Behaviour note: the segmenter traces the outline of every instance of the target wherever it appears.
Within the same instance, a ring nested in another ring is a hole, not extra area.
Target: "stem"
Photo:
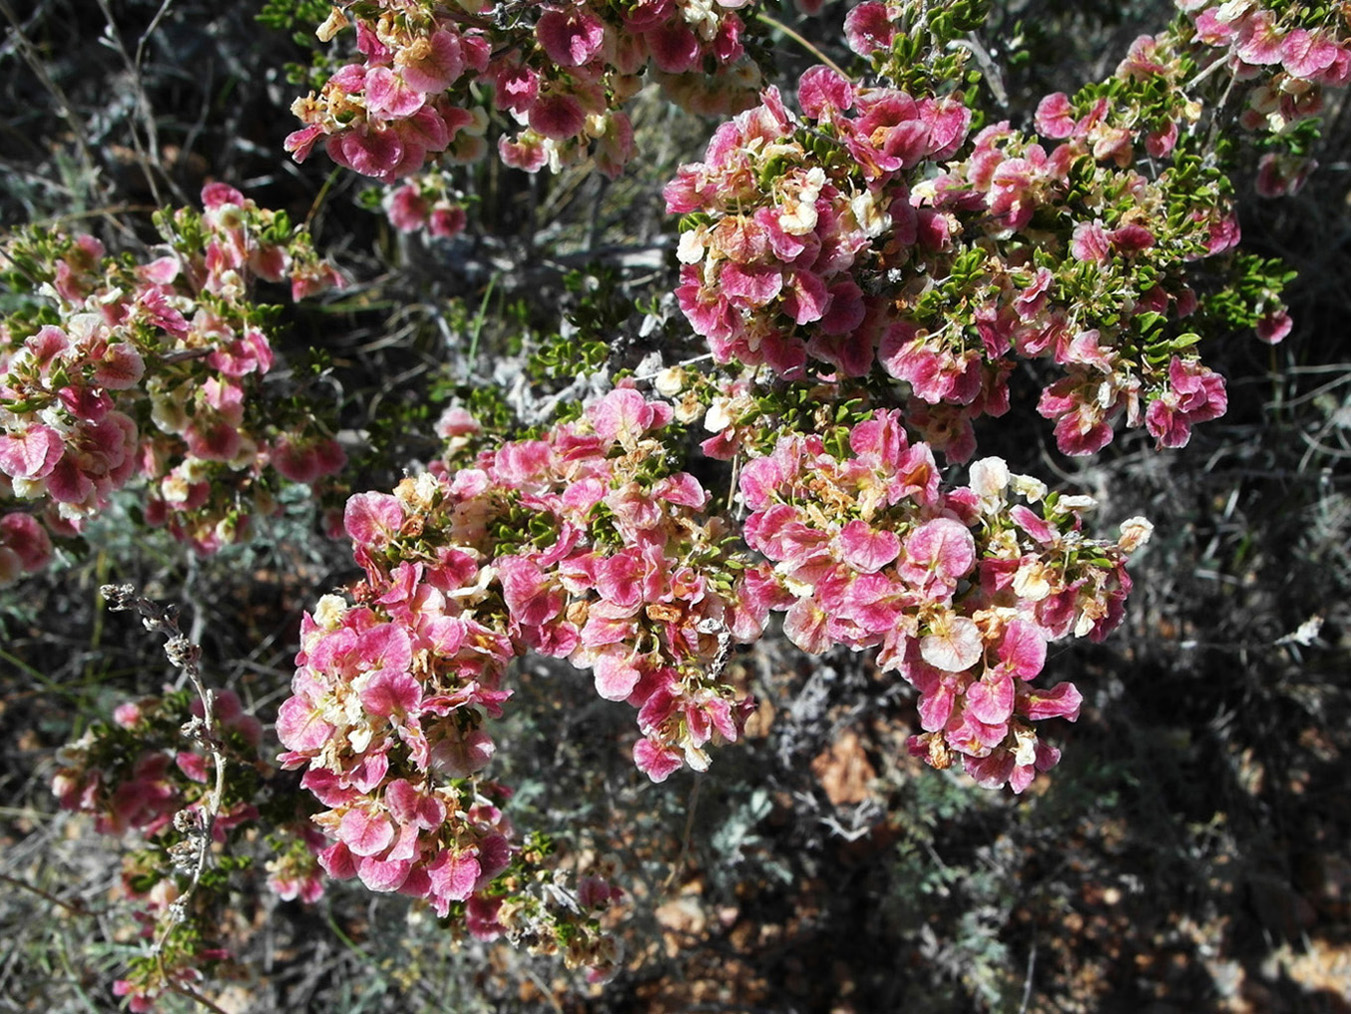
[[[341,170],[340,168],[335,168],[326,178],[314,200],[304,222],[304,228],[310,232],[312,222],[316,216]]]
[[[203,712],[199,728],[193,722],[184,728],[193,730],[198,741],[210,752],[214,773],[213,785],[196,817],[196,826],[189,831],[185,828],[190,840],[195,836],[196,853],[189,884],[169,908],[165,922],[155,943],[155,952],[163,970],[163,952],[169,936],[176,924],[187,917],[188,905],[199,886],[207,865],[213,840],[213,828],[224,798],[226,761],[214,719],[214,694],[203,682],[199,665],[200,648],[180,632],[174,610],[137,594],[131,585],[108,585],[99,589],[113,610],[136,610],[147,629],[166,636],[165,651],[171,663],[182,670],[192,684],[202,704]],[[173,981],[166,971],[166,981]]]
[[[795,30],[766,14],[760,12],[755,16],[761,23],[778,30],[795,41],[824,64],[846,79],[850,79],[848,74],[836,63],[816,46]]]
[[[82,902],[69,902],[27,882],[6,873],[0,872],[0,880],[25,890],[40,897],[48,902],[77,915],[89,916],[94,914],[87,909]]]
[[[43,60],[35,50],[25,33],[24,29],[7,0],[0,0],[0,12],[10,24],[13,36],[24,59],[33,73],[56,101],[58,115],[64,119],[71,129],[74,140],[79,151],[91,192],[95,189],[98,178],[98,166],[86,138],[87,128],[76,116],[72,105],[61,88],[50,75]]]
[[[181,983],[171,981],[169,985],[172,991],[188,998],[203,1007],[217,1014],[229,1014],[225,1010],[212,1001],[189,986]]]

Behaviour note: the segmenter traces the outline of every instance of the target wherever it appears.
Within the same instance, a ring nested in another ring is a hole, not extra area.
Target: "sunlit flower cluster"
[[[953,461],[975,453],[974,420],[1008,410],[1008,378],[1019,358],[1039,358],[1054,367],[1039,405],[1065,454],[1091,454],[1111,441],[1117,421],[1146,428],[1161,448],[1183,446],[1195,424],[1222,415],[1227,403],[1223,380],[1201,363],[1187,318],[1212,312],[1203,282],[1236,244],[1240,235],[1222,171],[1193,151],[1202,104],[1188,91],[1203,46],[1184,27],[1135,41],[1108,88],[1050,95],[1037,107],[1035,134],[996,122],[968,138],[970,115],[959,93],[913,96],[895,87],[863,87],[822,66],[807,71],[798,85],[799,116],[770,88],[758,106],[719,128],[701,162],[683,166],[665,191],[668,211],[681,214],[679,305],[718,361],[768,366],[783,377],[864,377],[878,370],[907,383],[906,422]],[[889,55],[908,4],[873,2],[853,8],[845,29],[850,45],[889,73],[904,73]],[[1266,342],[1280,341],[1292,326],[1279,297],[1280,279],[1255,276],[1246,281],[1242,318]],[[1282,37],[1282,50],[1332,54],[1330,37],[1299,28]],[[1233,288],[1213,295],[1232,305]],[[1296,73],[1312,65],[1300,55]]]
[[[1079,515],[1093,503],[1087,497],[1059,497],[1031,477],[1011,474],[1001,458],[980,459],[970,466],[970,486],[943,489],[930,448],[909,442],[896,412],[880,412],[850,430],[847,456],[828,451],[819,436],[785,436],[771,455],[747,463],[740,480],[741,497],[751,512],[745,522],[745,541],[774,564],[772,579],[755,594],[774,608],[786,608],[784,632],[799,648],[818,654],[838,644],[856,650],[875,648],[882,671],[897,671],[918,690],[922,733],[911,739],[911,751],[938,768],[959,759],[980,784],[1023,791],[1037,772],[1053,766],[1060,753],[1039,740],[1032,723],[1051,717],[1077,718],[1081,696],[1071,683],[1037,687],[1048,642],[1072,635],[1102,640],[1120,621],[1130,583],[1124,557],[1147,538],[1150,528],[1142,519],[1129,520],[1117,544],[1084,538]]]
[[[261,757],[262,724],[246,712],[234,691],[222,690],[213,694],[211,739],[229,767],[223,781],[227,788],[218,810],[205,817],[216,773],[201,741],[185,746],[182,731],[184,720],[200,724],[204,711],[201,701],[179,691],[123,703],[114,710],[111,722],[97,722],[59,753],[52,787],[62,808],[92,816],[98,833],[145,842],[125,857],[118,893],[129,904],[139,937],[153,947],[165,921],[181,924],[172,941],[165,941],[158,956],[139,959],[113,987],[133,1011],[151,1011],[165,990],[201,982],[203,969],[230,957],[217,935],[204,930],[211,906],[220,902],[215,892],[204,892],[191,912],[176,913],[187,877],[185,863],[195,853],[194,837],[209,819],[212,843],[238,848],[258,828],[263,780],[271,768]],[[269,876],[268,885],[283,897],[302,895],[313,901],[323,893],[322,873],[304,843],[315,835],[299,812],[291,823],[267,827],[275,845],[310,858],[289,861],[290,879]]]
[[[622,106],[642,87],[648,67],[672,99],[703,114],[732,112],[752,101],[760,73],[743,46],[746,25],[736,11],[746,0],[645,0],[626,4],[611,0],[562,0],[540,5],[480,5],[474,9],[382,0],[372,5],[343,4],[317,31],[326,42],[348,28],[354,29],[359,60],[341,67],[317,92],[296,100],[292,111],[307,125],[287,137],[286,148],[302,162],[321,139],[334,162],[389,182],[419,171],[428,161],[471,162],[486,154],[490,109],[511,124],[498,140],[498,153],[506,164],[532,172],[592,158],[605,174],[615,177],[634,154],[632,124]],[[478,98],[484,87],[491,91],[491,107]]]
[[[107,257],[97,239],[34,233],[11,241],[2,255],[34,304],[0,323],[0,511],[0,580],[39,568],[51,556],[50,536],[74,537],[108,505],[112,494],[139,476],[146,486],[145,518],[206,552],[240,537],[252,511],[271,511],[276,480],[264,476],[269,468],[283,479],[307,484],[338,471],[346,455],[308,409],[282,417],[268,411],[257,394],[275,359],[261,308],[251,301],[255,279],[289,283],[295,299],[319,292],[341,281],[334,268],[316,257],[304,234],[223,184],[209,184],[203,192],[203,213],[183,209],[160,220],[167,247],[154,260],[134,265]]]

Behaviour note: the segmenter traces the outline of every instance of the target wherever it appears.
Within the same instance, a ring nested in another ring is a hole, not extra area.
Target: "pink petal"
[[[432,751],[431,762],[434,770],[453,778],[464,778],[486,767],[495,753],[495,744],[487,733],[479,729],[470,731],[462,737],[453,736],[436,744]]]
[[[1046,652],[1046,640],[1035,625],[1025,620],[1015,620],[1009,623],[997,653],[1000,661],[1022,680],[1030,679],[1040,673],[1045,664]]]
[[[634,747],[634,758],[636,766],[650,777],[653,782],[664,782],[668,776],[682,766],[683,760],[680,752],[651,740],[644,738],[637,741]]]
[[[459,37],[447,31],[439,29],[427,39],[428,47],[418,58],[408,59],[406,50],[401,56],[405,57],[402,67],[403,77],[410,86],[423,92],[432,93],[443,91],[458,79],[464,70],[464,62]]]
[[[617,654],[604,654],[597,662],[594,668],[594,676],[596,691],[604,699],[614,701],[626,700],[637,685],[642,674],[629,663],[626,656],[622,658]]]
[[[1048,690],[1038,688],[1019,695],[1017,712],[1032,720],[1039,720],[1057,717],[1063,717],[1073,721],[1077,719],[1082,702],[1082,696],[1072,683],[1061,683]]]
[[[922,524],[905,539],[905,561],[901,575],[910,581],[916,573],[938,574],[953,583],[968,574],[975,565],[975,542],[970,530],[958,521],[948,518],[939,518]]]
[[[820,609],[811,597],[797,599],[789,609],[784,620],[784,632],[799,649],[810,654],[821,654],[829,648],[831,643],[828,633],[826,613]]]
[[[394,829],[388,819],[382,815],[374,816],[359,808],[353,807],[344,814],[337,827],[337,835],[356,856],[369,856],[377,854],[389,846],[394,839]]]
[[[841,530],[838,537],[843,561],[863,573],[875,573],[895,560],[900,551],[900,541],[893,531],[874,531],[868,523],[859,518],[847,523]]]
[[[988,725],[1000,725],[1007,722],[1013,712],[1015,697],[1013,679],[1007,675],[994,675],[971,684],[966,690],[964,711],[978,721]]]
[[[390,860],[379,860],[368,856],[358,860],[356,870],[358,876],[363,884],[372,891],[385,893],[399,890],[407,878],[412,865],[410,859]]]
[[[471,852],[456,853],[444,849],[427,868],[434,894],[439,900],[464,901],[471,895],[480,873],[480,865],[476,856]]]
[[[421,687],[415,678],[406,672],[387,669],[382,669],[373,674],[360,695],[362,706],[371,714],[385,716],[410,714],[418,710],[421,700]]]
[[[348,500],[344,513],[344,528],[350,538],[359,546],[386,545],[391,535],[398,532],[404,521],[403,508],[396,498],[385,493],[370,492],[354,495]]]
[[[43,425],[34,425],[19,436],[0,435],[0,471],[14,478],[33,479],[45,477],[52,472],[64,452],[64,444],[58,431]]]

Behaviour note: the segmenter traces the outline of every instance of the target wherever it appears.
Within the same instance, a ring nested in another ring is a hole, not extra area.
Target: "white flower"
[[[654,387],[657,392],[667,397],[672,397],[683,390],[684,382],[684,370],[676,365],[661,370],[654,379]]]
[[[688,231],[681,234],[677,249],[677,258],[683,264],[694,264],[699,262],[704,256],[706,248],[706,228],[702,226]]]
[[[319,599],[314,609],[313,616],[315,622],[326,629],[331,630],[337,629],[341,624],[343,618],[348,609],[348,604],[343,597],[332,594],[326,594]]]
[[[970,468],[970,487],[981,499],[983,508],[987,511],[996,510],[1003,502],[1003,494],[1009,483],[1010,475],[1006,462],[1000,457],[991,457],[975,461]]]
[[[1121,534],[1118,544],[1123,551],[1130,553],[1147,543],[1152,535],[1153,524],[1143,517],[1136,516],[1124,520],[1120,527]]]
[[[1048,489],[1044,482],[1031,476],[1021,475],[1012,475],[1011,480],[1012,489],[1031,503],[1039,502],[1047,493]]]

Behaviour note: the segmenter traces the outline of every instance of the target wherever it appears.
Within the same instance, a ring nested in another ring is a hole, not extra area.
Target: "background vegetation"
[[[1179,451],[1156,453],[1138,430],[1090,460],[1060,457],[1042,420],[1014,416],[980,433],[981,447],[1099,498],[1102,530],[1135,513],[1155,521],[1155,539],[1136,561],[1127,623],[1105,645],[1059,649],[1048,665],[1075,676],[1089,704],[1077,725],[1060,725],[1061,767],[1019,799],[923,768],[903,748],[916,723],[912,701],[854,656],[815,658],[764,646],[732,663],[761,703],[746,742],[721,752],[710,773],[649,785],[622,748],[630,716],[595,699],[585,678],[539,663],[518,672],[519,706],[498,755],[521,824],[566,830],[574,853],[615,850],[631,884],[625,969],[603,988],[503,946],[451,941],[427,912],[339,883],[314,907],[268,901],[236,914],[240,976],[212,995],[225,1010],[348,1011],[1116,1011],[1335,1012],[1351,1009],[1351,807],[1347,775],[1351,736],[1351,291],[1351,129],[1344,106],[1330,109],[1319,168],[1299,196],[1268,202],[1238,181],[1245,244],[1284,259],[1300,274],[1288,291],[1296,330],[1274,349],[1243,337],[1207,357],[1229,380],[1230,411]],[[292,123],[286,65],[307,56],[286,31],[260,28],[254,4],[0,0],[7,27],[0,53],[0,219],[7,230],[36,219],[94,231],[115,251],[145,239],[154,205],[192,202],[203,181],[226,180],[263,206],[288,209],[356,282],[337,299],[290,313],[283,352],[295,364],[320,347],[350,446],[373,436],[383,453],[360,460],[355,489],[389,488],[403,466],[432,453],[431,422],[452,396],[487,408],[486,380],[509,386],[524,357],[554,355],[562,305],[592,353],[632,367],[643,351],[631,306],[670,289],[675,231],[656,194],[679,163],[698,156],[710,128],[645,96],[635,116],[642,156],[613,184],[579,170],[529,177],[486,161],[469,176],[470,229],[449,242],[398,234],[360,198],[368,183],[317,158],[298,168],[279,149]],[[132,938],[107,899],[119,872],[117,852],[81,819],[59,812],[49,789],[55,752],[91,719],[174,678],[156,645],[130,622],[100,611],[97,586],[124,580],[184,607],[185,629],[204,646],[207,674],[267,722],[287,692],[301,611],[353,574],[347,545],[318,538],[313,506],[297,502],[248,546],[197,559],[164,535],[143,533],[112,512],[89,539],[96,548],[0,592],[0,1010],[115,1010],[109,986]],[[1010,119],[1026,122],[1040,95],[1108,71],[1134,35],[1163,23],[1167,5],[1007,0],[980,36],[1004,73]],[[780,14],[833,53],[844,6],[828,4],[818,19]],[[782,36],[777,53],[787,75],[813,60]]]

